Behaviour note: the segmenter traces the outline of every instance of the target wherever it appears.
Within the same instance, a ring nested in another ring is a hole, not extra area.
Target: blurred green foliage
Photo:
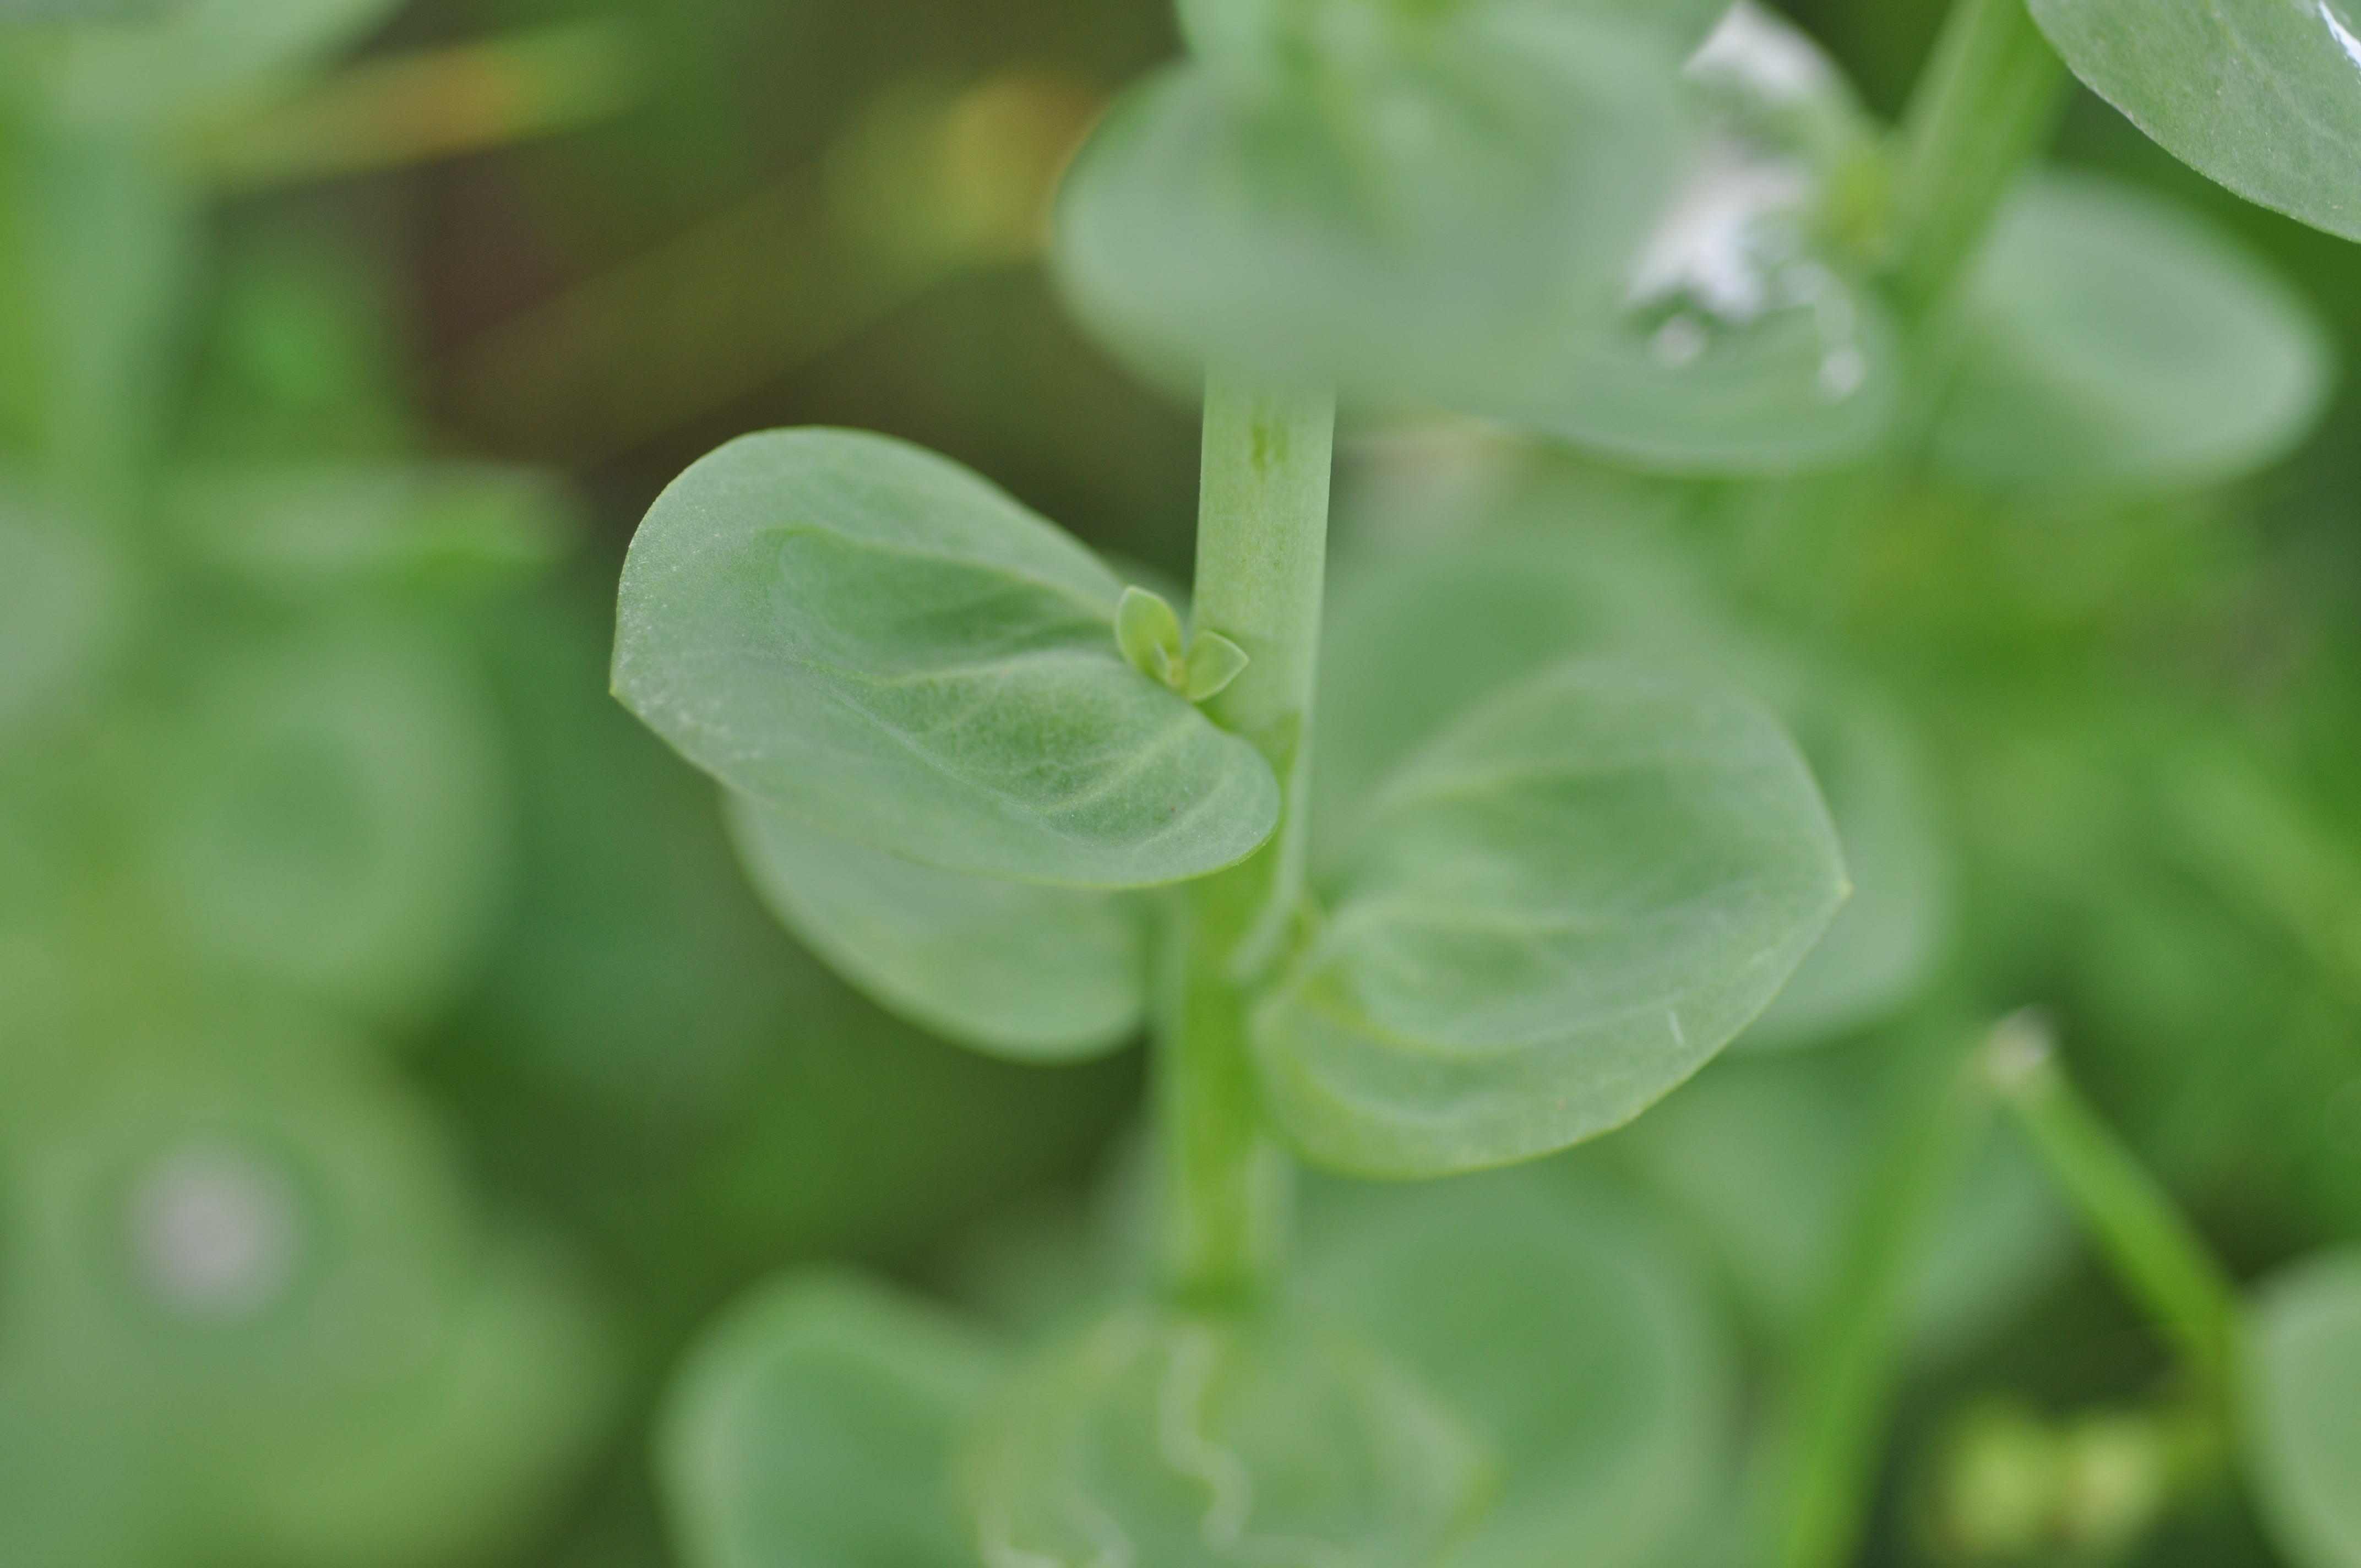
[[[742,1563],[725,1475],[672,1478],[691,1559],[666,1543],[647,1459],[659,1397],[699,1328],[783,1264],[872,1261],[926,1299],[848,1317],[842,1283],[754,1299],[801,1336],[708,1342],[662,1420],[673,1433],[733,1420],[716,1364],[757,1355],[818,1414],[740,1446],[826,1477],[798,1527],[906,1530],[913,1563],[962,1538],[875,1477],[888,1463],[957,1467],[950,1425],[1043,1317],[1071,1319],[1141,1271],[1135,1068],[994,1063],[941,1039],[928,951],[807,952],[746,882],[712,793],[606,697],[609,603],[627,528],[687,459],[745,428],[874,425],[962,459],[1152,578],[1185,565],[1197,455],[1185,413],[1084,344],[1046,280],[1047,200],[1077,138],[1115,91],[1177,49],[1169,6],[1088,0],[531,0],[269,7],[159,0],[157,20],[11,28],[0,66],[0,1560],[14,1568]],[[1817,323],[1791,315],[1730,362],[1710,420],[1640,440],[1669,308],[1634,342],[1548,337],[1581,378],[1527,382],[1490,412],[1585,449],[1387,410],[1343,446],[1322,793],[1343,823],[1387,760],[1474,692],[1593,642],[1680,647],[1754,686],[1800,738],[1854,861],[1857,900],[1782,1001],[1724,1059],[1628,1131],[1536,1169],[1405,1194],[1324,1179],[1305,1194],[1303,1310],[1345,1323],[1546,1466],[1490,1475],[1499,1500],[1466,1561],[1532,1562],[1577,1508],[1603,1564],[1730,1561],[1787,1412],[1844,1367],[1842,1294],[1865,1228],[1922,1233],[1885,1280],[1899,1384],[1871,1444],[1865,1561],[2267,1563],[2292,1531],[2310,1567],[2356,1561],[2351,1497],[2321,1451],[2354,1452],[2350,1266],[2302,1259],[2361,1239],[2361,250],[2232,199],[2080,91],[2066,106],[2058,173],[2020,195],[1970,295],[1987,330],[1931,411],[1892,388],[1868,301],[1860,400],[1770,419],[1759,389],[1828,367]],[[2255,1502],[2015,1140],[1981,1122],[1932,1147],[1962,1042],[2020,1004],[2047,1007],[2078,1080],[2257,1298]],[[1943,11],[1930,0],[1798,0],[1784,8],[1859,88],[1797,119],[1722,105],[1746,135],[1807,159],[1834,220],[1795,237],[1835,290],[1861,269],[1859,123],[1897,117]],[[1300,1374],[1348,1439],[1429,1420],[1359,1366]],[[1911,418],[1928,433],[1905,461],[1793,475]],[[1140,1003],[1121,985],[1048,1034],[1109,1044]],[[2160,318],[2216,345],[2199,364],[2142,358]],[[1916,1214],[1897,1201],[1930,1148],[1954,1169]],[[1448,1284],[1550,1303],[1549,1332]],[[1128,1398],[1134,1366],[1049,1398]]]

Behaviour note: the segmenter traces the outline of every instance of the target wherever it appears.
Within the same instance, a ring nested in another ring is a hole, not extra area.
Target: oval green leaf
[[[1499,1457],[1503,1489],[1474,1535],[1446,1560],[1450,1568],[1520,1568],[1557,1560],[1576,1541],[1585,1568],[1653,1568],[1677,1541],[1686,1522],[1712,1502],[1737,1426],[1736,1358],[1694,1266],[1654,1224],[1554,1170],[1531,1168],[1357,1198],[1334,1221],[1307,1204],[1302,1288],[1309,1298],[1403,1360],[1489,1441]]]
[[[2159,5],[2137,0],[2029,0],[2037,22],[2078,77],[2173,155],[2238,194],[2329,232],[2361,241],[2361,11],[2352,0],[2210,0],[2209,4]]]
[[[1933,457],[1950,472],[1983,483],[2012,487],[2173,487],[2232,478],[2278,458],[2308,433],[2323,411],[2333,368],[2323,333],[2311,309],[2277,275],[2191,214],[2114,181],[2051,172],[2022,185],[2003,210],[1991,242],[1972,269],[1959,326],[1960,355],[1932,442]]]
[[[998,1375],[993,1352],[943,1313],[850,1276],[815,1274],[783,1281],[739,1310],[694,1353],[667,1400],[657,1440],[658,1469],[667,1507],[688,1568],[965,1568],[975,1560],[950,1490],[956,1436]]]
[[[732,836],[753,883],[779,918],[842,974],[884,1006],[935,1034],[993,1054],[1038,1062],[1082,1059],[1116,1048],[1136,1034],[1145,1013],[1147,981],[1145,913],[1126,894],[1032,884],[943,871],[817,832],[793,817],[734,795],[728,802]]]
[[[1277,1562],[1316,1562],[1333,1568],[1426,1568],[1471,1526],[1489,1495],[1489,1464],[1477,1441],[1408,1373],[1334,1325],[1283,1310],[1229,1317],[1142,1306],[1121,1310],[1010,1379],[972,1431],[961,1464],[981,1558],[991,1568],[1089,1568],[1111,1563],[1155,1563],[1158,1568],[1237,1568]]]
[[[1764,1008],[1827,927],[1848,892],[1837,839],[1804,761],[1770,715],[1747,699],[1623,664],[1579,662],[1545,672],[1487,703],[1406,762],[1381,789],[1334,891],[1334,916],[1252,1019],[1252,1041],[1266,1101],[1278,1123],[1315,1162],[1363,1175],[1419,1178],[1510,1163],[1563,1148],[1625,1124],[1689,1077]]]
[[[1830,212],[1877,162],[1877,131],[1834,65],[1803,32],[1747,0],[1730,9],[1686,68],[1690,100],[1703,131],[1607,309],[1587,297],[1528,334],[1538,350],[1504,373],[1484,411],[1572,444],[1605,450],[1653,468],[1708,473],[1786,472],[1839,462],[1875,450],[1894,425],[1904,367],[1900,335],[1878,295],[1831,236]]]
[[[2299,1568],[2355,1568],[2361,1563],[2361,1253],[2349,1250],[2315,1258],[2268,1285],[2253,1306],[2244,1365],[2246,1467],[2274,1541]]]
[[[1679,142],[1673,54],[1644,37],[1551,6],[1466,6],[1425,26],[1404,26],[1356,59],[1324,46],[1301,50],[1292,79],[1246,87],[1203,65],[1172,69],[1135,88],[1111,111],[1070,172],[1060,201],[1055,257],[1068,297],[1087,323],[1158,381],[1191,385],[1207,362],[1341,388],[1352,395],[1466,406],[1481,399],[1541,314],[1569,293],[1601,294],[1644,227]]]
[[[1495,534],[1446,550],[1400,554],[1340,584],[1325,648],[1314,790],[1322,862],[1349,847],[1386,772],[1488,695],[1568,657],[1627,653],[1741,682],[1787,722],[1827,801],[1856,891],[1742,1045],[1813,1045],[1890,1014],[1916,995],[1945,956],[1950,933],[1950,858],[1915,734],[1878,693],[1830,668],[1733,630],[1690,575],[1642,534],[1630,499],[1545,479],[1499,506]]]
[[[1113,625],[1122,584],[1079,543],[962,467],[899,441],[850,432],[805,430],[741,437],[693,466],[659,498],[634,538],[623,570],[613,680],[618,696],[686,757],[740,792],[829,833],[946,869],[1038,883],[1106,886],[1146,885],[1201,876],[1244,858],[1272,832],[1279,807],[1277,780],[1254,749],[1124,662]]]

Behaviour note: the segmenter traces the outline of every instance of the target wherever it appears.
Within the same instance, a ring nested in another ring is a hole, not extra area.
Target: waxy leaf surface
[[[2027,181],[2012,196],[1971,277],[1959,326],[1960,356],[1933,440],[1933,456],[1954,474],[2002,486],[2168,488],[2235,477],[2279,457],[2313,427],[2330,389],[2332,363],[2322,329],[2305,302],[2279,277],[2193,214],[2115,181],[2049,173]]]
[[[1142,1022],[1147,980],[1145,911],[1125,894],[1018,883],[940,870],[817,832],[796,818],[733,795],[729,810],[738,851],[758,890],[785,924],[877,1002],[934,1033],[997,1055],[1033,1060],[1079,1059],[1124,1044]]]
[[[1681,139],[1674,91],[1675,54],[1646,35],[1537,6],[1470,6],[1420,26],[1361,30],[1383,40],[1348,59],[1317,46],[1279,82],[1244,85],[1202,64],[1172,68],[1137,86],[1115,106],[1073,167],[1060,198],[1055,258],[1068,295],[1086,323],[1158,380],[1193,387],[1207,362],[1381,399],[1417,398],[1459,407],[1479,400],[1542,313],[1570,294],[1603,295],[1645,225]]]
[[[967,1441],[961,1469],[985,1568],[1085,1568],[1111,1563],[1155,1563],[1158,1568],[1234,1568],[1280,1562],[1314,1562],[1338,1568],[1426,1568],[1473,1523],[1489,1495],[1489,1464],[1477,1440],[1410,1374],[1339,1326],[1289,1310],[1212,1316],[1144,1306],[1120,1310],[1016,1375],[997,1392]]]
[[[1735,1361],[1700,1277],[1660,1231],[1598,1192],[1576,1189],[1558,1171],[1531,1168],[1455,1182],[1358,1194],[1334,1222],[1307,1202],[1302,1290],[1413,1369],[1491,1443],[1500,1461],[1502,1491],[1472,1536],[1446,1560],[1451,1568],[1518,1568],[1551,1561],[1576,1541],[1587,1568],[1654,1568],[1694,1514],[1711,1501],[1736,1421]]]
[[[1570,299],[1554,324],[1542,318],[1528,331],[1535,350],[1504,371],[1484,411],[1574,444],[1614,452],[1651,467],[1699,472],[1779,472],[1837,462],[1874,449],[1892,427],[1903,367],[1899,335],[1884,307],[1828,232],[1826,214],[1840,187],[1876,162],[1876,130],[1834,64],[1794,25],[1745,0],[1726,15],[1686,69],[1687,97],[1701,131],[1611,297]]]
[[[2029,0],[2037,21],[2078,77],[2175,156],[2238,194],[2333,233],[2361,241],[2361,12],[2353,0],[2224,0],[2161,5],[2144,0]]]
[[[1112,620],[1123,584],[1076,542],[956,464],[885,437],[814,429],[746,436],[692,466],[655,503],[632,543],[622,580],[613,685],[621,699],[684,754],[738,791],[823,831],[948,869],[1048,883],[1137,886],[1202,876],[1251,853],[1277,822],[1278,783],[1253,748],[1123,661]]]
[[[845,1277],[818,1274],[785,1281],[741,1309],[696,1352],[672,1394],[658,1438],[659,1470],[666,1502],[689,1568],[969,1568],[976,1560],[951,1492],[952,1455],[958,1433],[998,1375],[993,1351],[943,1314],[881,1287]]]
[[[1678,561],[1650,546],[1611,497],[1544,481],[1501,506],[1500,532],[1450,550],[1406,553],[1340,583],[1323,669],[1314,790],[1322,864],[1350,850],[1385,773],[1488,696],[1568,657],[1622,653],[1742,683],[1788,723],[1834,819],[1855,894],[1744,1042],[1769,1045],[1815,1044],[1888,1013],[1914,996],[1944,954],[1949,935],[1950,864],[1915,737],[1878,695],[1797,656],[1736,633]]]
[[[2347,1251],[2312,1259],[2268,1286],[2253,1307],[2244,1365],[2247,1469],[2275,1543],[2300,1568],[2354,1568],[2361,1563],[2361,1253]]]
[[[1253,1020],[1252,1039],[1267,1103],[1281,1126],[1316,1163],[1370,1176],[1431,1176],[1532,1158],[1621,1125],[1682,1082],[1763,1009],[1827,927],[1848,891],[1836,836],[1803,760],[1768,713],[1748,699],[1631,665],[1591,661],[1555,667],[1490,700],[1411,758],[1384,785],[1333,888],[1332,916]]]

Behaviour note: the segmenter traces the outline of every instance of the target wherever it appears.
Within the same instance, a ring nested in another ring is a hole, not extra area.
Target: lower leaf
[[[660,1477],[688,1568],[963,1568],[974,1562],[947,1486],[954,1434],[996,1376],[994,1353],[942,1315],[883,1287],[845,1276],[820,1272],[785,1280],[742,1309],[695,1354],[674,1392],[657,1440]]]
[[[1416,1178],[1511,1163],[1570,1146],[1626,1123],[1699,1069],[1765,1006],[1825,930],[1849,892],[1835,832],[1800,754],[1767,713],[1748,700],[1611,663],[1576,663],[1548,671],[1489,702],[1408,762],[1379,795],[1334,899],[1334,916],[1253,1017],[1252,1039],[1267,1103],[1277,1122],[1315,1162],[1358,1174]]]
[[[927,866],[818,832],[794,817],[732,795],[729,815],[741,858],[765,901],[790,928],[878,1003],[939,1035],[995,1055],[1027,1060],[1072,1060],[1104,1054],[1134,1035],[1144,1014],[1147,979],[1143,910],[1132,896],[1118,893],[1016,883]]]
[[[1111,1563],[1188,1568],[1316,1561],[1329,1568],[1422,1568],[1437,1561],[1477,1519],[1489,1493],[1489,1461],[1477,1440],[1411,1376],[1334,1325],[1279,1311],[1213,1316],[1144,1305],[1117,1311],[1011,1382],[971,1436],[962,1470],[985,1568],[1089,1568]]]

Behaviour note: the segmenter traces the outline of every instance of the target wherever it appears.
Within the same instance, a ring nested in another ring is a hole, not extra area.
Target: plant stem
[[[1879,1437],[1894,1389],[1915,1285],[1939,1222],[1989,1122],[1993,1101],[1979,1075],[1951,1049],[1901,1092],[1851,1224],[1837,1278],[1814,1324],[1786,1398],[1761,1501],[1768,1515],[1769,1561],[1777,1568],[1837,1568],[1851,1560],[1865,1522],[1869,1497],[1876,1483]]]
[[[2035,25],[2023,0],[1956,0],[1905,116],[1902,152],[1894,175],[1894,284],[1905,305],[1921,314],[1940,305],[1984,238],[2010,183],[2049,139],[2063,104],[2068,80],[2064,68]]]
[[[1213,377],[1206,389],[1194,627],[1235,641],[1250,661],[1234,683],[1207,705],[1211,716],[1259,749],[1280,781],[1282,813],[1272,839],[1241,864],[1183,889],[1163,962],[1158,1084],[1170,1211],[1164,1261],[1168,1287],[1189,1298],[1233,1299],[1250,1292],[1277,1262],[1285,1205],[1286,1157],[1267,1134],[1254,1089],[1246,1036],[1247,986],[1274,958],[1294,920],[1302,884],[1309,723],[1316,673],[1334,415],[1334,395],[1259,389]]]
[[[2057,1063],[2049,1037],[2030,1020],[2015,1037],[1995,1043],[1988,1069],[2017,1124],[2078,1211],[2125,1288],[2145,1308],[2209,1398],[2226,1398],[2235,1357],[2238,1288],[2165,1190],[2080,1094]]]

